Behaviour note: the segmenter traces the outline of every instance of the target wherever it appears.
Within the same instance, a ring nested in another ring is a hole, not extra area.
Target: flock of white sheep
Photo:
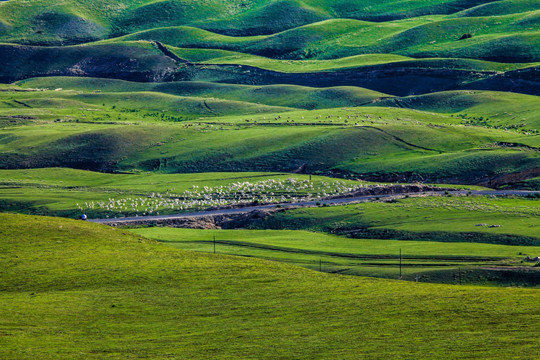
[[[110,198],[106,201],[92,201],[76,205],[81,211],[98,209],[119,214],[125,213],[141,215],[155,214],[159,216],[159,212],[167,212],[195,210],[224,206],[238,206],[251,204],[255,202],[264,203],[280,203],[322,199],[333,195],[351,192],[367,186],[361,183],[353,184],[342,181],[331,181],[333,182],[302,180],[294,178],[286,179],[269,179],[252,183],[247,181],[233,183],[223,186],[210,187],[193,185],[192,188],[179,194],[175,194],[168,191],[164,193],[152,193],[145,197],[126,197],[118,199]]]

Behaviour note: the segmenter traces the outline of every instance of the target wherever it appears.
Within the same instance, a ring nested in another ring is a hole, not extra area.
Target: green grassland
[[[206,194],[212,194],[221,189],[219,196],[214,193],[213,198],[231,199],[243,191],[247,192],[245,196],[251,205],[254,201],[261,201],[271,193],[278,197],[285,196],[280,202],[291,201],[291,197],[305,197],[309,193],[315,194],[324,192],[329,195],[338,191],[343,192],[342,188],[369,184],[351,180],[338,180],[325,177],[283,173],[222,173],[167,174],[145,173],[123,174],[108,174],[63,168],[49,168],[45,169],[15,170],[0,170],[0,210],[23,213],[78,218],[83,212],[92,218],[143,215],[151,202],[178,198],[186,200],[204,199]],[[171,209],[163,205],[159,206],[158,213],[176,213],[212,207],[212,204],[195,204],[188,208],[181,209],[178,203]],[[114,206],[108,205],[124,199],[136,199],[127,202],[138,201],[138,206],[123,208],[118,205]],[[281,182],[285,185],[283,189],[276,186],[256,190],[256,186],[269,181]],[[310,188],[303,188],[290,183],[289,179],[293,179],[297,182],[309,181]],[[243,189],[228,189],[234,184],[245,184]],[[203,192],[205,188],[214,189]],[[146,205],[141,204],[142,200],[146,201]],[[96,204],[92,206],[84,204]]]
[[[1,36],[2,41],[17,41],[23,43],[51,44],[80,42],[109,37],[116,34],[124,34],[160,26],[191,25],[232,35],[259,34],[270,34],[327,19],[338,18],[347,18],[379,22],[430,15],[483,16],[503,15],[538,10],[538,1],[527,1],[523,4],[516,5],[514,1],[503,1],[491,6],[480,0],[433,0],[418,2],[382,1],[375,4],[366,0],[337,1],[333,0],[317,1],[278,0],[274,1],[228,1],[218,0],[192,1],[187,0],[175,1],[130,0],[124,1],[82,0],[52,3],[41,0],[28,4],[21,0],[11,0],[0,5],[0,18],[3,24]],[[470,15],[459,11],[472,11]],[[216,12],[216,7],[222,11]]]
[[[503,128],[511,128],[516,125],[524,124],[534,129],[539,127],[540,107],[538,97],[518,94],[483,91],[456,91],[452,92],[435,93],[419,96],[415,96],[384,100],[375,104],[379,106],[394,106],[441,113],[452,114],[461,118],[472,124],[477,124],[481,123],[485,125]]]
[[[398,62],[395,55],[380,54],[348,57],[336,60],[308,61],[306,69],[302,69],[306,63],[302,61],[291,62],[241,56],[236,65],[236,58],[225,57],[206,60],[211,63],[187,63],[177,58],[186,54],[172,47],[165,55],[154,42],[143,41],[100,44],[58,47],[43,47],[0,44],[0,59],[4,65],[0,70],[0,82],[10,82],[33,77],[48,76],[82,76],[98,78],[114,78],[142,82],[197,81],[253,85],[285,84],[318,87],[355,86],[393,95],[415,95],[433,92],[469,88],[520,92],[539,95],[535,73],[538,69],[536,63],[516,64],[506,64],[464,59],[403,59]],[[188,53],[193,58],[210,56],[213,52],[195,50]]]
[[[94,79],[51,78],[35,79],[4,87],[0,94],[0,116],[3,127],[0,135],[0,167],[5,169],[51,167],[66,167],[104,171],[210,172],[217,171],[294,171],[304,166],[311,173],[344,175],[380,181],[420,181],[480,184],[491,186],[510,184],[537,177],[539,139],[537,127],[538,106],[535,96],[477,91],[439,93],[416,97],[390,98],[386,95],[353,87],[320,89],[289,86],[262,87],[188,82],[153,84]],[[365,100],[369,106],[303,110],[278,105],[288,105],[309,108],[355,104]],[[246,102],[241,100],[260,100],[265,102]],[[99,87],[104,91],[91,90]]]
[[[181,249],[208,252],[213,252],[215,237],[216,253],[260,258],[288,263],[326,272],[397,279],[400,275],[399,262],[399,254],[402,253],[402,264],[401,275],[403,279],[427,282],[461,283],[499,285],[514,285],[537,286],[540,272],[534,270],[531,263],[522,263],[526,256],[535,257],[540,251],[539,246],[516,246],[468,243],[452,243],[385,240],[355,239],[320,233],[295,230],[207,230],[149,227],[133,229],[131,231]],[[523,265],[528,265],[528,269],[522,272],[520,281],[518,273],[523,270]],[[446,224],[446,218],[440,218],[440,225]],[[482,278],[484,274],[489,272],[491,276]]]
[[[362,356],[373,358],[463,358],[471,354],[486,359],[521,357],[538,352],[537,334],[534,319],[537,315],[538,291],[525,289],[438,285],[362,278],[324,274],[275,262],[177,250],[125,231],[78,221],[2,214],[0,243],[3,274],[0,280],[1,357],[6,358],[150,358],[176,357],[187,358],[239,358],[247,356],[261,358],[355,358]]]
[[[59,218],[87,214],[92,218],[177,213],[209,208],[319,199],[375,183],[415,182],[499,188],[540,190],[540,0],[196,0],[0,0],[0,324],[0,359],[176,358],[227,359],[249,358],[490,359],[532,358],[538,351],[538,290],[514,287],[539,287],[539,268],[524,258],[540,256],[540,206],[538,198],[461,196],[415,197],[342,206],[321,206],[277,212],[235,230],[200,230],[161,228],[114,229],[86,222]]]
[[[23,10],[18,0],[11,0],[0,5],[0,18],[4,21],[0,60],[3,66],[0,72],[0,81],[9,82],[33,77],[58,75],[101,77],[150,82],[180,80],[264,85],[281,84],[324,87],[353,85],[392,95],[415,95],[447,90],[474,89],[514,91],[538,95],[537,66],[539,61],[538,1],[528,1],[518,5],[512,0],[486,3],[479,1],[448,0],[413,2],[386,1],[375,6],[364,1],[327,1],[310,4],[293,1],[272,1],[226,2],[215,0],[200,2],[182,1],[134,2],[67,1],[57,5],[46,5],[39,1]],[[226,10],[217,14],[212,10],[216,5]],[[73,34],[75,38],[64,38],[67,34]],[[474,16],[466,15],[468,9]]]
[[[472,137],[466,126],[430,127],[399,125],[356,126],[352,125],[288,126],[214,125],[202,122],[198,125],[120,125],[73,123],[13,126],[2,131],[4,140],[2,162],[4,168],[46,167],[59,166],[112,171],[140,169],[167,172],[232,171],[273,171],[292,171],[307,163],[310,172],[326,172],[332,169],[341,170],[354,176],[367,177],[379,174],[404,174],[408,171],[415,171],[418,177],[456,179],[471,183],[489,180],[490,176],[502,175],[534,168],[538,158],[535,150],[499,147],[480,149],[474,149],[482,145],[490,145],[501,139],[497,131],[479,128]],[[444,167],[449,171],[445,175],[437,172]],[[509,133],[506,138],[515,139],[517,135]],[[511,164],[501,163],[502,159],[512,160]],[[446,161],[435,164],[434,159]],[[462,142],[444,142],[456,139]]]
[[[311,109],[318,108],[331,108],[349,106],[359,106],[389,95],[356,87],[343,87],[317,88],[289,85],[254,86],[191,81],[189,82],[140,83],[109,79],[74,78],[66,77],[53,77],[51,78],[33,78],[16,83],[25,89],[60,89],[81,91],[85,94],[62,92],[34,92],[16,96],[22,98],[56,98],[63,97],[71,100],[93,104],[103,104],[120,106],[132,109],[156,110],[180,113],[185,117],[200,115],[207,116],[232,115],[240,113],[251,114],[293,110],[289,108]],[[206,101],[206,105],[196,106]],[[100,93],[94,93],[99,88]]]
[[[538,199],[508,198],[493,198],[470,196],[462,197],[433,197],[402,199],[389,202],[381,202],[342,206],[299,209],[276,214],[253,226],[260,228],[277,229],[307,229],[367,238],[418,240],[433,240],[451,242],[477,242],[512,245],[540,245],[540,240],[538,228],[540,226],[538,214],[540,208]],[[489,227],[492,225],[500,225],[500,227]]]
[[[456,14],[456,16],[471,16],[475,17],[480,16],[497,16],[511,13],[532,11],[540,9],[540,3],[536,0],[504,0],[502,1],[488,2],[484,4],[464,10]]]
[[[448,91],[408,97],[396,97],[362,88],[348,87],[315,88],[287,85],[256,86],[200,82],[141,83],[110,79],[58,77],[34,78],[18,82],[12,88],[52,90],[61,89],[67,91],[46,92],[31,91],[16,94],[16,99],[33,106],[32,102],[41,101],[36,107],[58,107],[54,100],[64,99],[82,104],[117,106],[131,109],[164,110],[180,113],[185,117],[201,115],[211,116],[232,115],[236,112],[252,113],[293,110],[289,108],[313,109],[362,106],[397,107],[458,116],[465,123],[502,128],[528,128],[532,130],[539,128],[540,108],[538,97],[524,94],[483,91]],[[19,104],[5,102],[0,104],[3,108],[12,107],[23,107]],[[234,110],[227,107],[219,100],[234,101]],[[212,111],[205,106],[196,106],[206,100]],[[282,109],[268,106],[281,106],[290,109]],[[165,94],[177,96],[168,98]],[[252,107],[262,104],[267,106]],[[75,90],[78,92],[70,92],[66,90]],[[49,106],[44,99],[50,102]]]
[[[381,67],[385,66],[390,69],[390,65],[414,68],[431,68],[491,71],[506,71],[536,66],[538,63],[501,63],[470,59],[446,59],[436,58],[418,59],[392,54],[370,54],[356,55],[326,60],[283,60],[229,51],[202,49],[171,48],[171,50],[180,57],[193,62],[200,62],[208,64],[237,64],[288,73],[292,72],[296,73],[322,71],[329,71],[337,69],[353,69],[377,65]]]
[[[466,58],[521,63],[538,61],[538,34],[532,30],[538,28],[538,11],[500,16],[450,18],[432,17],[423,17],[383,23],[376,23],[347,19],[326,20],[266,36],[233,37],[219,34],[193,27],[179,27],[159,28],[128,35],[122,38],[105,41],[107,42],[145,40],[156,40],[175,47],[188,48],[216,49],[241,52],[273,58],[290,59],[330,59],[365,54],[394,54],[417,57],[443,57]],[[471,39],[458,40],[463,34],[474,34]],[[511,47],[514,51],[504,53]]]

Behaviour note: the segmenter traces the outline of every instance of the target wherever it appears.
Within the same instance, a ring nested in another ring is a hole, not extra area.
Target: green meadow
[[[512,185],[537,174],[539,140],[537,126],[538,103],[535,96],[478,91],[451,92],[399,98],[353,87],[320,89],[289,86],[272,86],[264,87],[182,82],[149,84],[95,79],[50,78],[46,80],[34,79],[8,87],[0,95],[3,100],[0,111],[3,127],[0,134],[0,167],[7,169],[47,167],[66,167],[102,171],[210,172],[223,171],[295,171],[304,166],[312,174],[329,175],[338,173],[342,176],[380,181],[419,181],[461,183],[493,186]],[[103,91],[90,90],[98,86],[102,87]],[[206,96],[222,96],[224,100]]]
[[[520,357],[524,353],[533,353],[538,349],[537,330],[533,320],[537,314],[538,292],[532,289],[498,288],[429,284],[327,274],[276,262],[179,250],[124,230],[74,220],[1,214],[0,234],[2,273],[0,280],[0,331],[2,335],[0,353],[3,358],[31,359],[36,358],[161,358],[165,357],[222,358],[256,357],[261,358],[356,358],[361,355],[370,358],[407,357],[462,358],[473,354],[484,359]]]
[[[457,284],[538,286],[538,275],[533,262],[524,261],[527,256],[531,259],[540,256],[539,207],[538,199],[520,198],[494,198],[478,196],[442,197],[417,197],[341,206],[324,207],[324,200],[319,207],[289,210],[277,213],[247,225],[252,230],[204,230],[151,227],[136,228],[131,231],[181,249],[251,257],[284,262],[325,272],[396,279],[402,276],[405,280]],[[400,252],[402,258],[400,270]]]
[[[367,186],[371,183],[300,174],[278,173],[235,172],[176,174],[164,174],[145,172],[126,174],[109,174],[64,168],[48,168],[46,169],[14,170],[0,170],[0,210],[5,211],[32,214],[78,218],[82,212],[93,218],[118,217],[140,215],[146,215],[149,202],[160,208],[154,211],[162,214],[183,212],[227,205],[236,200],[251,205],[260,202],[290,202],[311,195],[321,197],[353,190],[358,186]],[[206,200],[217,201],[221,199],[226,202],[218,204],[213,202],[190,203],[190,200]],[[117,201],[128,201],[122,207]],[[168,203],[180,198],[180,203]]]
[[[365,187],[395,184],[430,184],[455,189],[540,190],[540,0],[198,0],[0,0],[0,328],[0,359],[124,359],[128,358],[231,359],[529,359],[538,353],[540,222],[539,195],[519,196],[402,196],[329,207],[325,198],[351,193]],[[305,201],[319,202],[315,207],[284,208],[243,221],[189,223],[194,229],[159,227],[154,223],[117,229],[75,219],[86,213],[90,219],[187,213],[207,209]]]
[[[539,201],[535,198],[494,198],[478,196],[444,196],[440,197],[408,198],[389,201],[341,206],[298,209],[276,214],[257,224],[257,228],[315,230],[354,236],[375,237],[383,239],[430,240],[453,242],[477,242],[512,245],[538,245],[540,240],[539,233]]]
[[[540,246],[521,246],[472,243],[460,243],[366,239],[359,239],[299,230],[206,230],[148,227],[130,230],[136,233],[179,249],[213,253],[215,240],[215,252],[224,255],[234,255],[282,262],[324,272],[331,273],[394,279],[400,278],[411,281],[498,286],[538,286],[539,274],[530,264],[522,261],[528,256],[532,258],[540,254]],[[449,224],[445,219],[440,219],[439,226]],[[527,265],[529,270],[523,271],[523,265]]]

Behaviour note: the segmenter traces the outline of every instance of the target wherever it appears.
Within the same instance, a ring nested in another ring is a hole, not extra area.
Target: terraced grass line
[[[225,239],[215,240],[216,245],[228,245],[238,247],[244,247],[281,252],[306,254],[327,256],[348,259],[366,260],[367,259],[399,259],[400,255],[373,255],[365,254],[361,255],[349,253],[324,252],[305,249],[301,249],[275,246],[263,245],[242,241],[229,240]],[[427,256],[405,255],[401,258],[409,260],[433,260],[459,262],[471,262],[494,261],[505,259],[501,256],[497,257],[462,256],[441,255],[437,256]],[[185,242],[197,244],[213,244],[214,242],[210,240],[198,240],[196,241],[185,241]],[[173,243],[178,242],[173,240],[160,240],[160,242],[167,243]]]
[[[398,278],[400,268],[405,279],[412,281],[437,282],[459,284],[457,274],[465,271],[469,273],[466,280],[462,277],[461,282],[497,286],[519,283],[525,286],[537,286],[540,274],[531,264],[521,262],[527,254],[533,258],[539,251],[540,247],[494,245],[473,243],[451,243],[363,239],[354,239],[321,233],[285,230],[204,230],[152,227],[131,229],[130,231],[150,237],[175,248],[205,252],[260,258],[292,264],[320,271],[353,275],[389,278]],[[485,269],[498,269],[494,273]],[[484,273],[484,278],[477,274]]]

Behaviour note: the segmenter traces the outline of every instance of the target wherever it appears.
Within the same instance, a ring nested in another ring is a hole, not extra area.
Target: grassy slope
[[[408,280],[418,279],[424,282],[462,283],[505,286],[519,284],[527,286],[538,286],[540,279],[540,271],[534,271],[533,264],[520,262],[528,255],[532,258],[540,251],[540,247],[484,244],[355,239],[320,233],[292,230],[206,230],[151,227],[134,229],[131,231],[181,249],[208,252],[214,252],[213,238],[216,238],[216,253],[254,257],[289,263],[326,272],[388,278],[399,278],[399,254],[402,253],[402,262],[401,275]],[[490,271],[485,268],[504,267],[505,271]],[[476,276],[480,273],[490,273],[489,277]],[[512,273],[516,275],[522,271],[521,276],[504,276]],[[529,265],[525,271],[523,265]],[[446,221],[442,218],[441,225]]]
[[[223,35],[186,25],[161,27],[162,23],[153,18],[161,15],[155,8],[145,17],[154,21],[151,29],[137,32],[90,46],[73,47],[25,48],[3,44],[2,49],[5,57],[0,59],[4,65],[3,82],[34,76],[53,75],[85,75],[151,81],[193,76],[189,70],[183,69],[177,75],[171,59],[163,55],[149,43],[143,41],[158,40],[173,47],[172,51],[192,59],[203,59],[217,55],[216,49],[235,50],[246,54],[221,53],[214,63],[254,65],[266,69],[304,72],[308,71],[350,68],[386,63],[384,68],[368,70],[387,71],[395,67],[396,71],[402,67],[429,68],[444,72],[459,69],[493,71],[504,71],[527,65],[513,65],[509,63],[534,63],[538,61],[537,45],[538,35],[534,30],[538,25],[538,11],[479,17],[451,17],[439,15],[422,16],[389,22],[376,23],[350,19],[333,19],[312,23],[264,36],[234,37]],[[508,65],[454,59],[441,62],[411,60],[396,64],[401,55],[423,57],[484,59],[506,62]],[[144,4],[143,8],[165,6],[166,17],[174,18],[174,6],[190,16],[198,11],[187,11],[193,4],[177,4],[167,1]],[[271,58],[302,59],[333,59],[323,63],[288,63],[247,55],[258,54]],[[347,4],[338,1],[315,13],[331,14],[349,13]],[[248,3],[243,10],[231,3],[232,10],[226,16],[248,13],[262,4]],[[198,5],[204,13],[219,1],[213,0]],[[205,81],[211,75],[215,81],[217,73],[232,69],[211,68],[210,74],[205,75]],[[473,38],[458,41],[459,37],[466,33],[472,34]],[[403,11],[414,5],[400,3],[399,9]],[[227,81],[234,81],[235,75],[228,74]],[[123,9],[128,12],[141,8],[135,7]],[[469,2],[457,6],[472,6],[476,4]],[[14,5],[4,5],[8,13]],[[105,4],[93,4],[95,10]],[[366,12],[381,8],[371,6]],[[397,6],[393,1],[384,6]],[[430,2],[429,6],[438,6],[437,2]],[[111,19],[100,19],[105,24]],[[454,72],[453,77],[464,76]],[[292,80],[282,79],[281,84]],[[184,48],[206,48],[201,50]],[[115,67],[105,66],[112,63]],[[337,5],[341,10],[334,10]]]
[[[538,27],[538,10],[526,13],[497,16],[448,18],[442,17],[422,17],[384,23],[376,23],[347,19],[332,19],[303,26],[266,36],[231,37],[188,26],[161,28],[140,32],[104,42],[144,40],[157,40],[174,47],[193,48],[205,48],[237,51],[274,58],[297,59],[311,58],[316,59],[327,59],[374,53],[409,55],[417,57],[443,57],[468,58],[507,62],[531,62],[538,61],[537,42],[538,36],[534,29]],[[473,34],[471,39],[459,40],[463,34]],[[514,48],[511,53],[504,53],[503,46]]]
[[[519,5],[510,0],[486,4],[480,1],[435,0],[421,3],[388,1],[368,6],[365,1],[328,1],[312,3],[293,1],[272,1],[226,2],[215,0],[194,3],[189,1],[136,1],[107,3],[103,1],[67,1],[52,5],[38,1],[22,10],[18,0],[1,4],[0,14],[6,34],[12,37],[2,40],[28,42],[40,38],[45,42],[67,44],[80,41],[85,36],[91,38],[98,27],[110,32],[130,34],[88,46],[46,47],[25,47],[3,44],[0,59],[3,64],[0,80],[9,81],[35,76],[68,75],[120,78],[141,81],[170,81],[175,79],[259,84],[289,84],[322,86],[355,85],[397,95],[415,94],[476,86],[483,89],[508,90],[538,94],[534,73],[522,74],[510,70],[533,66],[538,60],[537,27],[539,17],[535,2],[528,1]],[[196,67],[182,66],[158,50],[150,41],[160,40],[179,56],[197,62],[203,61],[210,64]],[[258,36],[229,36],[205,30],[199,27],[223,26],[240,35],[243,29]],[[330,59],[323,61],[284,61],[271,58],[302,59]],[[62,42],[63,33],[74,33],[76,38]],[[281,20],[275,23],[260,20],[261,16]],[[330,74],[301,74],[321,71],[337,71]],[[473,38],[457,41],[465,33],[471,33]],[[224,10],[220,15],[212,11],[217,5]],[[502,61],[506,64],[473,60],[484,59]],[[266,30],[252,28],[265,23],[269,26]],[[283,75],[268,70],[300,74]],[[406,56],[444,59],[412,59]],[[235,67],[236,63],[257,68]],[[365,19],[394,21],[370,22]],[[494,72],[508,72],[493,77]],[[252,94],[246,94],[243,101],[248,100]],[[132,22],[134,16],[141,21]],[[372,72],[378,76],[366,76]],[[415,84],[408,87],[399,84]]]
[[[289,85],[256,86],[195,82],[140,83],[109,79],[62,77],[46,77],[25,80],[15,83],[24,89],[53,89],[76,90],[92,94],[84,94],[69,92],[53,92],[17,94],[19,100],[28,103],[28,99],[41,99],[46,98],[51,102],[49,106],[57,106],[52,99],[63,99],[89,103],[137,109],[143,105],[148,110],[165,110],[177,112],[180,108],[183,116],[190,114],[212,116],[240,113],[280,111],[279,108],[260,107],[254,108],[248,104],[235,103],[235,110],[220,106],[214,98],[232,101],[241,101],[267,105],[313,109],[366,105],[368,106],[409,108],[424,111],[458,115],[466,123],[503,128],[507,127],[534,130],[540,128],[538,102],[537,96],[501,92],[479,91],[449,91],[416,96],[390,98],[387,94],[354,87],[313,88]],[[191,100],[196,104],[202,103],[201,97],[211,98],[213,113],[203,106],[196,107],[187,105]],[[182,103],[179,98],[163,96],[160,92],[187,98]],[[43,100],[37,107],[49,107]],[[156,96],[150,101],[144,101],[144,97]],[[99,87],[101,94],[93,94]],[[142,94],[149,91],[157,94]],[[103,94],[119,92],[124,94]],[[6,102],[0,106],[7,108]]]
[[[0,46],[0,59],[5,66],[0,70],[0,81],[9,82],[39,76],[81,76],[119,79],[150,82],[182,80],[256,85],[285,84],[319,87],[356,86],[399,96],[467,88],[513,91],[539,95],[536,78],[537,66],[533,63],[515,65],[463,59],[404,59],[382,54],[359,56],[319,62],[311,61],[297,61],[292,63],[251,56],[230,57],[213,51],[171,49],[181,57],[188,51],[188,59],[205,59],[206,63],[188,65],[175,61],[162,53],[151,42],[112,42],[114,43],[61,47],[24,47],[6,44]]]
[[[523,256],[519,252],[532,255],[540,252],[540,247],[530,246],[508,246],[488,244],[466,243],[448,243],[417,241],[397,241],[391,240],[385,241],[365,239],[354,239],[328,234],[304,231],[283,230],[205,230],[159,227],[130,229],[129,230],[146,237],[166,242],[186,243],[199,241],[206,244],[206,251],[212,250],[212,240],[215,235],[222,254],[227,241],[281,248],[304,250],[312,250],[316,253],[336,253],[356,255],[382,255],[397,256],[401,247],[407,258],[425,255],[434,256],[477,257],[505,257],[522,260]],[[446,219],[441,219],[442,223]]]
[[[235,117],[207,118],[196,123],[175,123],[187,119],[178,114],[132,109],[121,103],[99,104],[106,99],[104,94],[78,94],[68,91],[63,91],[78,99],[94,99],[90,107],[75,104],[52,102],[46,105],[36,101],[37,107],[26,104],[27,98],[43,96],[47,92],[7,92],[1,113],[6,126],[2,131],[2,168],[63,166],[99,170],[140,169],[173,172],[230,171],[292,171],[307,163],[310,172],[335,169],[363,176],[373,175],[385,177],[387,181],[429,179],[434,182],[467,182],[484,181],[495,176],[538,167],[538,136],[522,134],[530,127],[518,126],[518,132],[459,125],[467,119],[405,109],[373,107],[289,112],[285,114],[274,113]]]
[[[90,103],[114,105],[118,107],[141,108],[147,110],[165,110],[179,113],[185,117],[193,113],[197,115],[213,116],[241,114],[254,114],[262,112],[277,112],[291,109],[256,105],[257,104],[305,109],[322,108],[330,108],[348,106],[358,106],[389,95],[361,88],[349,87],[316,88],[288,85],[255,86],[201,82],[138,83],[109,79],[75,78],[67,77],[54,77],[50,78],[34,78],[16,83],[24,88],[56,89],[58,88],[88,92],[92,92],[98,87],[102,93],[98,95],[83,95],[63,92],[20,95],[21,99],[36,97],[62,97]],[[186,102],[191,101],[201,103],[204,97],[212,112],[205,106],[193,109],[194,105],[188,108]],[[144,94],[139,92],[153,91],[156,94]],[[175,95],[174,97],[167,97],[160,93]],[[231,103],[231,108],[226,108],[227,101]],[[119,92],[122,94],[104,94]],[[220,103],[217,99],[226,100]]]
[[[444,197],[428,198],[404,199],[389,203],[372,203],[325,208],[301,209],[275,215],[256,225],[260,228],[283,229],[309,229],[351,234],[355,236],[415,240],[461,241],[506,244],[516,245],[521,244],[538,246],[540,243],[538,214],[540,210],[538,199],[492,199],[480,197]],[[501,227],[475,226],[478,224],[501,225]]]
[[[396,67],[420,68],[425,67],[437,69],[492,71],[506,71],[534,66],[536,63],[517,64],[492,62],[470,59],[416,59],[394,54],[372,54],[356,55],[327,60],[279,60],[253,55],[221,50],[176,48],[172,48],[172,51],[181,57],[194,62],[203,61],[208,64],[238,64],[282,72],[293,72],[300,73],[304,72],[327,71],[342,69],[360,69],[364,67],[379,65],[383,68],[392,68],[391,63]]]
[[[29,68],[24,66],[15,72],[10,74],[8,66],[0,75],[6,81],[14,81],[21,78],[48,75],[64,76],[83,75],[88,77],[115,78],[136,81],[171,81],[178,80],[229,83],[255,85],[286,84],[316,87],[356,86],[394,95],[410,95],[457,89],[465,87],[474,88],[477,81],[490,81],[491,85],[482,84],[482,89],[513,91],[518,90],[525,93],[538,94],[538,89],[534,75],[536,68],[532,67],[522,70],[494,73],[502,69],[500,64],[447,59],[402,61],[355,67],[342,67],[321,71],[291,73],[266,70],[262,68],[226,64],[168,65],[167,69],[161,69],[152,62],[147,63],[144,56],[135,55],[133,59],[128,61],[123,53],[110,61],[119,61],[121,72],[99,57],[88,62],[83,56],[95,46],[85,46],[81,57],[59,65],[57,59],[43,67]],[[101,51],[106,51],[109,45],[94,45]],[[156,55],[155,60],[164,61],[169,58]],[[5,61],[13,61],[10,57]]]
[[[103,77],[126,77],[140,81],[158,80],[168,73],[163,70],[174,66],[173,60],[165,56],[150,43],[143,42],[119,43],[109,45],[52,47],[23,46],[8,44],[0,44],[0,58],[4,65],[0,73],[0,81],[9,82],[34,76],[66,75],[75,76],[89,75],[94,76],[99,74]]]
[[[486,79],[493,75],[492,70],[473,72],[469,70],[485,67],[491,68],[494,64],[476,63],[470,64],[448,60],[424,62],[396,62],[380,65],[368,65],[360,67],[363,71],[353,68],[338,67],[332,71],[315,72],[285,73],[230,64],[212,65],[205,64],[187,65],[173,61],[170,57],[164,55],[151,43],[123,43],[50,48],[36,47],[24,47],[12,45],[1,45],[0,59],[7,65],[0,70],[0,81],[9,82],[36,76],[80,76],[122,79],[136,81],[165,81],[182,80],[244,84],[292,84],[317,87],[352,86],[366,87],[380,92],[401,95],[417,94],[459,88],[472,81]],[[528,89],[535,94],[534,79]],[[497,90],[497,83],[490,87]],[[372,71],[379,76],[371,76]]]
[[[512,13],[534,11],[540,9],[540,2],[537,0],[501,0],[503,1],[490,2],[467,9],[455,14],[457,16],[498,16]]]
[[[25,43],[47,43],[51,44],[81,42],[99,38],[105,38],[116,33],[128,33],[158,26],[185,25],[191,24],[222,32],[233,34],[243,34],[248,33],[269,34],[311,23],[319,20],[338,17],[371,20],[392,20],[434,14],[451,14],[483,3],[478,0],[434,0],[419,2],[385,1],[374,5],[366,0],[333,1],[333,0],[300,2],[296,0],[262,1],[258,0],[238,1],[209,0],[194,2],[186,0],[174,1],[131,0],[127,1],[80,0],[64,1],[53,4],[43,0],[33,1],[30,5],[21,0],[11,0],[0,5],[0,16],[5,28],[0,34],[0,39],[4,41],[17,41]],[[216,14],[216,7],[222,10]],[[280,19],[273,22],[267,19]]]
[[[400,98],[393,100],[391,99],[376,103],[377,106],[394,106],[441,113],[460,115],[460,117],[472,123],[499,127],[503,128],[518,125],[522,128],[536,129],[540,128],[540,103],[537,96],[497,92],[481,91],[450,91],[446,92]]]
[[[538,291],[519,289],[493,289],[431,285],[327,275],[276,263],[180,251],[122,231],[86,223],[56,219],[0,215],[3,225],[1,229],[2,264],[0,313],[2,338],[0,352],[4,358],[122,358],[129,357],[236,358],[249,356],[260,358],[298,358],[323,357],[356,358],[364,355],[373,358],[427,357],[434,358],[462,358],[471,354],[487,359],[519,357],[524,353],[538,352],[537,331],[531,318],[537,316]]]
[[[524,136],[523,133],[537,134],[535,97],[496,93],[439,93],[413,98],[390,100],[375,105],[409,106],[415,109],[460,114],[458,118],[390,108],[357,111],[352,118],[340,110],[317,113],[292,113],[272,122],[285,107],[324,108],[365,104],[387,93],[405,95],[476,86],[507,87],[509,83],[526,92],[535,93],[535,64],[505,64],[463,59],[413,59],[392,54],[370,54],[323,61],[282,61],[211,49],[170,48],[185,59],[221,64],[180,65],[158,50],[152,43],[132,39],[158,40],[180,46],[237,47],[243,51],[282,57],[292,53],[302,57],[329,58],[362,52],[397,53],[437,51],[459,56],[481,44],[483,50],[495,54],[501,46],[490,47],[486,42],[523,36],[532,38],[530,45],[505,53],[534,57],[538,13],[533,2],[514,7],[513,1],[485,4],[475,1],[432,1],[420,3],[387,1],[357,12],[360,1],[327,1],[314,4],[249,2],[242,8],[232,2],[223,16],[235,19],[239,29],[266,12],[300,7],[303,13],[332,18],[256,37],[231,37],[196,28],[191,22],[197,15],[207,25],[222,23],[216,14],[211,20],[205,18],[217,0],[194,4],[183,2],[131,2],[125,7],[100,1],[90,3],[83,1],[47,7],[48,14],[57,10],[87,18],[122,33],[121,22],[136,14],[146,14],[145,19],[154,19],[153,29],[92,45],[47,48],[3,45],[3,80],[39,75],[85,75],[149,81],[182,79],[200,82],[151,85],[76,79],[73,86],[65,79],[49,80],[29,81],[27,85],[71,86],[87,93],[46,92],[13,96],[10,92],[2,95],[2,125],[33,124],[42,120],[68,122],[57,127],[49,124],[33,129],[26,127],[4,129],[0,140],[3,151],[0,167],[72,166],[85,169],[112,170],[137,168],[165,171],[266,170],[294,170],[307,162],[311,171],[337,171],[375,178],[463,182],[479,182],[505,174],[538,169],[538,136]],[[341,84],[366,86],[380,92],[348,87],[317,89],[295,86],[229,86],[222,82],[250,84],[289,83],[320,86]],[[224,115],[244,115],[201,126],[161,124]],[[1,5],[13,25],[28,23],[15,1]],[[112,89],[140,90],[132,94],[88,93],[91,87],[104,85]],[[513,129],[509,132],[452,126],[459,123]],[[295,122],[322,125],[314,129],[284,127]],[[30,18],[44,9],[38,1],[26,13]],[[158,122],[160,126],[120,126],[122,123]],[[244,128],[256,122],[272,123],[273,128]],[[404,19],[378,23],[355,19],[363,16],[375,20]],[[475,16],[455,12],[477,6]],[[473,33],[472,39],[456,41],[463,31]],[[231,131],[234,135],[224,141],[220,130]],[[103,7],[110,7],[106,15],[95,15]],[[261,67],[235,66],[236,61]],[[143,92],[150,90],[171,93],[167,95]],[[77,122],[100,122],[96,125],[73,124]],[[352,130],[353,123],[367,127]],[[305,73],[271,72],[263,69]],[[291,24],[302,19],[291,16]],[[338,112],[343,119],[331,118]],[[220,84],[201,83],[214,80]],[[539,175],[527,173],[525,178]]]
[[[222,173],[168,174],[142,173],[138,174],[108,174],[61,168],[50,168],[46,169],[14,170],[0,170],[0,208],[5,211],[33,214],[62,216],[76,218],[82,213],[77,204],[104,202],[108,203],[111,198],[118,200],[126,198],[148,198],[157,193],[166,198],[174,198],[183,197],[182,193],[187,190],[193,191],[193,186],[215,188],[219,186],[226,187],[230,184],[248,182],[252,184],[271,179],[277,181],[292,178],[300,180],[310,179],[309,175],[282,173]],[[116,216],[120,213],[125,214],[142,214],[144,209],[137,211],[116,209],[106,210],[98,207],[95,211],[86,208],[82,211],[92,218],[97,217]],[[315,187],[314,193],[326,183],[332,184],[337,180],[319,176],[311,176],[311,184]],[[178,207],[174,209],[160,209],[161,213],[174,213],[183,212]],[[294,195],[306,196],[307,190],[296,190]],[[252,195],[254,199],[271,191],[265,190]],[[347,185],[358,185],[357,181],[343,180]],[[272,190],[278,197],[282,194],[278,191]],[[199,199],[203,196],[190,196]]]

